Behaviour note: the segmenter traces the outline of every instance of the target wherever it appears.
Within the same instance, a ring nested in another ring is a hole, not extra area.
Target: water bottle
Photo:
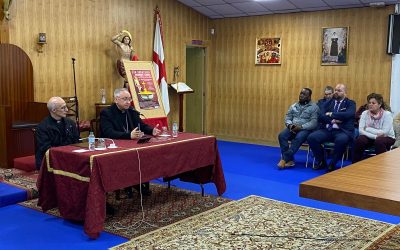
[[[173,137],[177,137],[178,135],[178,126],[176,122],[173,122],[172,129],[172,135]]]
[[[91,151],[95,151],[95,137],[92,131],[89,133],[88,140],[88,146],[89,144],[88,149]]]

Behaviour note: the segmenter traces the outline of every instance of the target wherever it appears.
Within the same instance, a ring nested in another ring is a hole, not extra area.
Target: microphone
[[[148,118],[143,114],[139,112],[138,112],[140,116],[144,117],[146,119]]]
[[[142,113],[132,107],[129,107],[129,109],[133,110],[135,112],[140,116],[144,117],[146,119],[148,118]]]
[[[71,58],[73,62],[77,59],[74,58]]]
[[[104,140],[111,140],[112,143],[107,147],[109,148],[117,148],[117,146],[116,146],[114,141],[112,140],[114,139],[108,138],[95,138],[95,140],[103,139]],[[79,141],[89,140],[88,139],[88,137],[84,137],[86,138],[80,138]]]
[[[110,148],[119,148],[115,145],[115,141],[114,143],[113,139],[109,138],[100,138],[106,140],[110,140],[113,142],[107,147]]]

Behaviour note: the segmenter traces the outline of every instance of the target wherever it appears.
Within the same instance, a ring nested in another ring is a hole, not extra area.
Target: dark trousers
[[[341,159],[347,147],[352,140],[346,133],[339,129],[334,129],[330,130],[326,129],[320,129],[315,131],[308,136],[307,141],[318,163],[325,160],[324,153],[324,149],[322,144],[326,142],[334,142],[334,147],[331,165],[336,165],[337,161]]]
[[[300,147],[306,140],[310,132],[309,130],[302,130],[295,134],[289,131],[289,129],[285,128],[286,129],[282,130],[278,137],[279,142],[282,156],[282,159],[286,161],[286,162],[294,160],[294,154],[298,151]],[[291,142],[290,144],[289,146],[289,142]]]
[[[353,158],[353,163],[363,160],[364,150],[372,146],[376,147],[375,148],[375,152],[376,154],[380,154],[385,152],[389,150],[391,146],[395,143],[395,139],[390,137],[378,137],[374,140],[375,139],[371,139],[364,135],[360,135],[355,141],[354,147]]]

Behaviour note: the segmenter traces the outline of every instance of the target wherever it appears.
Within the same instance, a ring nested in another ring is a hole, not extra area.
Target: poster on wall
[[[334,28],[322,28],[322,48],[321,65],[347,65],[348,59],[348,37],[349,27],[336,27]]]
[[[130,91],[132,95],[132,100],[134,104],[135,109],[142,113],[147,118],[162,117],[166,116],[161,98],[160,91],[159,87],[155,80],[154,70],[153,65],[151,61],[130,61],[124,60],[124,64],[127,74],[128,82]]]
[[[279,38],[256,38],[256,53],[255,64],[258,65],[277,65],[281,64],[281,39]]]

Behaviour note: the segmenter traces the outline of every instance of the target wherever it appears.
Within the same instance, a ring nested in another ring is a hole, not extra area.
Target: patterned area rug
[[[117,250],[124,249],[315,249],[360,249],[391,228],[393,225],[363,218],[299,206],[255,196],[250,196],[239,201],[228,203],[217,208],[189,218],[182,221],[146,234],[111,249]]]
[[[37,171],[33,172],[26,172],[21,170],[15,169],[4,169],[0,168],[0,181],[7,184],[14,186],[18,188],[26,190],[27,194],[27,199],[34,199],[38,197],[38,193],[36,185],[36,181],[38,177],[38,173]]]
[[[400,225],[397,225],[397,226],[393,228],[379,237],[372,243],[368,245],[365,249],[370,250],[399,250],[400,248]]]
[[[110,193],[107,198],[108,202],[112,204],[117,210],[116,214],[112,216],[107,216],[105,223],[105,231],[130,239],[171,224],[181,220],[198,214],[217,207],[232,200],[221,197],[209,196],[202,197],[200,193],[185,190],[173,187],[169,189],[165,186],[151,183],[152,196],[143,196],[143,214],[141,211],[140,197],[136,191],[134,191],[134,197],[130,199],[123,195],[120,200],[115,200],[115,193]],[[41,208],[37,206],[37,199],[20,203],[21,205],[41,211]],[[51,209],[48,213],[60,217],[58,209]]]

